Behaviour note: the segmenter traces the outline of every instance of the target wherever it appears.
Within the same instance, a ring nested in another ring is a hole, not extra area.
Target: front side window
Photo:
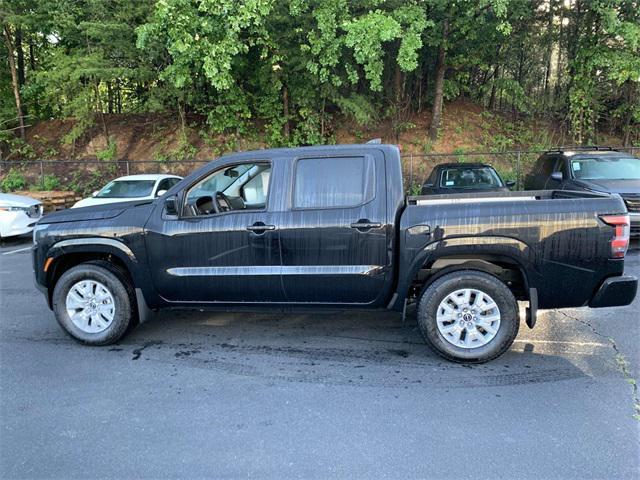
[[[490,167],[475,167],[473,168],[461,166],[444,169],[441,176],[440,188],[468,188],[472,189],[493,188],[500,188],[504,186],[494,169]]]
[[[371,200],[374,194],[374,165],[372,157],[310,158],[299,159],[296,164],[293,203],[293,208],[328,208],[357,206]]]
[[[190,216],[215,214],[229,211],[255,209],[264,209],[267,203],[269,182],[271,167],[269,163],[258,162],[230,166],[217,170],[191,187],[186,196],[185,215]]]
[[[114,180],[108,184],[96,194],[96,198],[133,198],[146,197],[151,195],[154,187],[155,181],[151,180]]]
[[[570,165],[574,178],[584,180],[617,180],[621,179],[636,180],[640,180],[640,159],[629,157],[602,157],[598,158],[586,158],[572,159]]]

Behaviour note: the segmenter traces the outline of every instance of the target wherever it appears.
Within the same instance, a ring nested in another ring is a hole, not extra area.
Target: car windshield
[[[462,166],[444,169],[441,176],[440,188],[467,188],[471,189],[494,188],[500,188],[504,186],[501,180],[493,168],[489,167],[467,167]]]
[[[106,185],[95,197],[98,198],[136,198],[150,196],[152,192],[155,182],[154,180],[115,180]]]
[[[618,180],[622,179],[633,180],[640,180],[640,159],[631,157],[604,157],[599,158],[580,158],[571,160],[571,169],[575,178],[585,180]]]

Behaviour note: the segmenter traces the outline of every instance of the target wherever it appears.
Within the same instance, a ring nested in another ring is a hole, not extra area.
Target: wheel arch
[[[149,296],[145,290],[145,284],[138,260],[133,252],[129,247],[119,240],[87,237],[89,238],[63,240],[54,244],[48,251],[46,257],[51,260],[46,271],[46,283],[48,287],[48,301],[50,306],[54,286],[62,274],[71,268],[82,263],[98,260],[106,261],[118,267],[135,290],[139,311],[142,303],[147,306]],[[140,312],[142,317],[144,312]]]
[[[514,239],[502,237],[463,237],[431,243],[416,254],[412,262],[401,270],[397,293],[389,307],[397,310],[402,308],[403,303],[445,274],[461,270],[475,270],[490,274],[505,282],[519,300],[531,300],[532,291],[531,263],[527,256],[531,250],[522,242]]]

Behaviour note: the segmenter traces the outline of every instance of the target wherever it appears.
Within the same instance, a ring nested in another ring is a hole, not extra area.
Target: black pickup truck
[[[416,302],[418,324],[428,344],[447,359],[463,362],[483,362],[497,357],[508,349],[519,331],[519,301],[527,302],[526,323],[534,327],[537,309],[585,306],[602,307],[628,305],[636,295],[637,279],[624,274],[624,257],[629,243],[629,217],[621,197],[588,192],[538,191],[404,197],[399,150],[391,145],[348,145],[266,150],[226,155],[194,172],[158,199],[68,210],[47,215],[35,226],[33,255],[35,279],[64,330],[84,344],[103,345],[117,341],[135,324],[146,320],[155,309],[177,307],[262,310],[266,308],[383,308],[404,312],[408,303]]]

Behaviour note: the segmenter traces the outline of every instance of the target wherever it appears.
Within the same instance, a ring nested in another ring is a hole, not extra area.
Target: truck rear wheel
[[[507,286],[497,278],[487,273],[470,270],[464,270],[450,273],[439,278],[422,291],[418,306],[418,325],[425,340],[438,354],[452,361],[463,363],[481,363],[489,361],[501,355],[509,349],[517,335],[519,327],[518,306],[515,298]]]
[[[116,267],[104,261],[96,261],[80,264],[70,269],[63,274],[55,285],[52,300],[54,313],[58,322],[71,337],[82,343],[90,345],[107,345],[118,341],[134,323],[135,297],[131,286],[127,280],[125,274]]]

